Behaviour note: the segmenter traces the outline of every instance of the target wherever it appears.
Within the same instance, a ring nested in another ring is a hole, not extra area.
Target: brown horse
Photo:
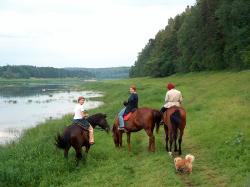
[[[178,148],[179,154],[180,156],[182,153],[181,147],[182,139],[182,138],[186,124],[186,113],[184,109],[185,108],[179,107],[174,106],[172,107],[167,109],[167,110],[164,114],[163,121],[164,119],[164,127],[166,138],[166,150],[171,153],[172,149],[172,144],[174,140],[174,151],[177,152],[177,144],[176,142],[178,137],[179,150]],[[169,144],[170,148],[168,148],[168,141],[169,139]],[[179,134],[179,138],[178,135],[178,133]],[[179,129],[179,133],[178,132]]]
[[[125,122],[125,128],[127,136],[128,151],[132,151],[131,150],[130,138],[131,132],[136,132],[141,130],[144,129],[149,137],[149,144],[148,151],[150,151],[154,152],[155,150],[155,138],[153,133],[155,125],[156,124],[158,130],[161,118],[161,113],[158,111],[153,109],[147,108],[139,108],[131,115],[129,120]],[[114,123],[112,131],[113,133],[113,139],[116,147],[121,147],[122,145],[122,137],[123,131],[118,130],[119,124],[118,116],[117,118],[116,116]]]
[[[58,134],[56,138],[56,142],[55,144],[58,148],[63,149],[64,149],[64,157],[67,158],[68,156],[68,152],[71,146],[75,149],[76,153],[77,164],[82,157],[82,148],[84,145],[86,149],[85,152],[88,153],[90,147],[89,140],[89,135],[88,130],[83,127],[82,125],[73,123],[72,125],[66,127],[62,135]],[[101,113],[97,113],[87,118],[87,120],[92,126],[94,129],[97,125],[99,126],[107,132],[111,131],[110,130],[109,126],[106,119],[106,115]]]

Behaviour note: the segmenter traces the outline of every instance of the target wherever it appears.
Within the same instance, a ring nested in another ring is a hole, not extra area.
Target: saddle
[[[129,112],[128,114],[123,117],[124,121],[128,121],[129,119],[132,114],[132,112]]]
[[[137,109],[133,109],[133,110],[123,117],[124,121],[128,121],[131,116]]]
[[[81,125],[82,124],[77,123],[73,123],[73,125],[76,125],[80,127],[84,130],[88,132],[89,130]]]

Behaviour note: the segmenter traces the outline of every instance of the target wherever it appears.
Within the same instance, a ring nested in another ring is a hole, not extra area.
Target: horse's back
[[[72,146],[82,144],[84,140],[85,141],[89,141],[88,140],[87,130],[86,132],[77,124],[74,123],[66,127],[65,132],[66,133],[68,133],[70,138],[70,142]]]
[[[184,108],[183,107],[173,106],[169,108],[168,107],[166,114],[166,115],[170,115],[169,116],[174,113],[174,112],[178,110],[179,111],[181,116],[184,117],[186,117],[186,112]]]
[[[173,113],[177,111],[179,111],[181,120],[181,126],[185,127],[186,125],[186,112],[184,108],[183,107],[173,106],[169,108],[168,108],[165,115],[164,114],[164,119],[165,123],[168,122],[166,123],[170,122],[170,118]]]
[[[144,107],[136,109],[136,111],[132,113],[131,118],[130,116],[131,121],[133,119],[146,119],[144,120],[148,119],[146,120],[153,118],[154,116],[154,109],[152,109],[147,107]]]

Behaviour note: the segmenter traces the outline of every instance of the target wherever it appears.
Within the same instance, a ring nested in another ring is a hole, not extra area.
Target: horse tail
[[[161,115],[160,111],[156,110],[153,110],[154,122],[156,125],[156,132],[159,133],[160,123],[162,117],[162,113]]]
[[[181,122],[181,114],[179,109],[177,109],[171,114],[170,119],[171,123],[172,123],[174,128],[177,129]]]
[[[64,149],[68,147],[69,146],[70,138],[70,134],[66,132],[66,134],[65,132],[63,136],[61,136],[58,132],[56,139],[55,137],[56,143],[55,142],[56,147],[57,147],[61,149]]]

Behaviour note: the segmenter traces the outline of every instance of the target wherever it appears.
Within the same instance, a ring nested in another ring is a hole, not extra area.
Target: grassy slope
[[[64,160],[62,151],[58,150],[54,147],[54,135],[63,129],[65,125],[70,124],[72,116],[68,115],[59,120],[52,120],[35,128],[28,130],[18,144],[12,144],[0,149],[0,186],[56,186],[81,186],[85,185],[100,186],[114,186],[118,185],[125,186],[237,186],[250,185],[249,177],[250,173],[250,134],[249,125],[250,117],[249,113],[250,105],[250,70],[236,73],[225,72],[221,73],[191,73],[183,75],[178,75],[160,79],[142,78],[113,81],[98,82],[84,85],[85,89],[101,90],[107,93],[104,99],[105,105],[98,109],[91,111],[91,113],[104,112],[108,114],[108,119],[111,126],[114,117],[121,107],[121,102],[128,97],[127,91],[130,84],[134,83],[138,86],[139,100],[140,106],[149,106],[155,108],[161,108],[165,93],[165,83],[170,81],[176,83],[177,87],[182,91],[185,99],[184,105],[188,113],[188,121],[184,137],[183,148],[184,154],[191,153],[196,156],[192,175],[175,175],[173,162],[164,149],[163,127],[156,137],[156,153],[147,153],[148,138],[143,131],[132,134],[132,152],[128,153],[126,147],[119,149],[115,149],[112,141],[111,134],[107,135],[102,132],[95,131],[96,144],[91,149],[86,159],[79,167],[75,167],[73,150],[70,151],[69,160]]]

